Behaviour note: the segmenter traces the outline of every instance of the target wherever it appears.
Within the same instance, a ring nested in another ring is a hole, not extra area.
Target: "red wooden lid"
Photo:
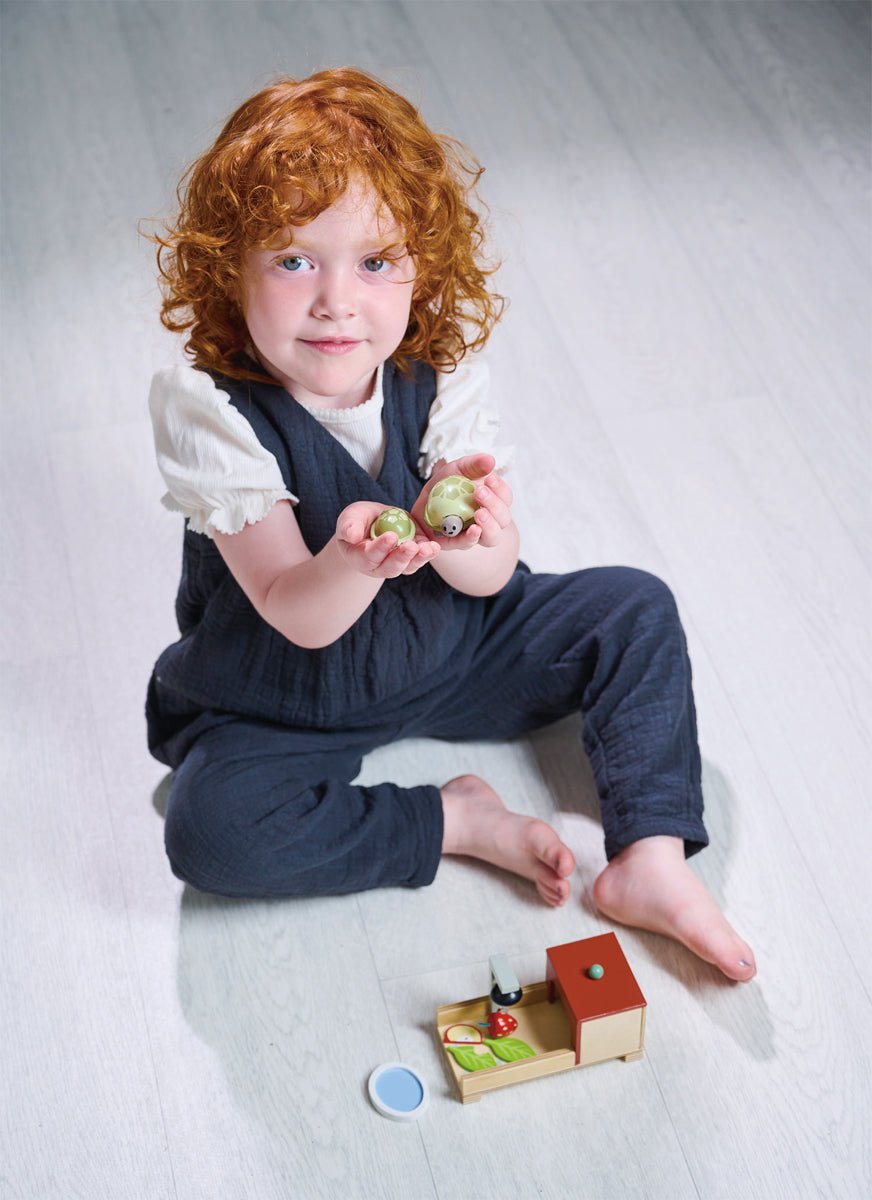
[[[574,1019],[583,1020],[645,1006],[646,1002],[614,933],[605,934],[549,948],[546,953],[553,973],[559,983]],[[591,979],[586,973],[593,964],[601,964],[604,975],[599,979]]]

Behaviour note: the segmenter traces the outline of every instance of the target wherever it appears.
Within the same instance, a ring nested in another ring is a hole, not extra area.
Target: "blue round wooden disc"
[[[376,1068],[370,1076],[368,1084],[369,1095],[374,1107],[383,1115],[396,1121],[409,1121],[417,1119],[427,1108],[429,1101],[429,1093],[426,1082],[416,1070],[402,1063],[386,1063]]]

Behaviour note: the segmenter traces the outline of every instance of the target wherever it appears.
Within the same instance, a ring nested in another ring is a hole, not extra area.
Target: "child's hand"
[[[475,482],[474,499],[479,506],[469,527],[455,538],[442,537],[437,541],[443,551],[468,549],[476,545],[493,547],[499,544],[504,530],[512,524],[511,506],[513,497],[508,484],[493,470],[496,460],[489,454],[475,454],[462,457],[446,464],[439,464],[416,502],[411,514],[420,528],[425,531],[424,511],[430,490],[441,479],[449,475],[462,475]]]
[[[385,533],[373,539],[370,535],[371,526],[385,507],[381,504],[363,501],[351,504],[340,513],[336,527],[336,545],[343,559],[358,572],[374,578],[385,579],[414,574],[441,551],[438,543],[420,533],[408,541],[398,545],[397,535],[391,532]]]

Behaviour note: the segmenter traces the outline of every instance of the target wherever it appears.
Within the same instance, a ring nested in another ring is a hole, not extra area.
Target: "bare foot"
[[[596,905],[603,914],[620,923],[660,933],[678,940],[704,960],[716,966],[732,980],[747,981],[755,976],[756,968],[753,952],[727,921],[711,895],[686,862],[681,839],[663,836],[642,839],[626,848],[611,861],[595,882],[593,892]]]
[[[443,854],[462,855],[478,858],[533,881],[540,895],[550,905],[559,906],[565,903],[570,893],[569,877],[575,869],[575,858],[553,828],[543,821],[508,811],[495,791],[478,776],[464,775],[449,781],[441,788],[444,816]]]

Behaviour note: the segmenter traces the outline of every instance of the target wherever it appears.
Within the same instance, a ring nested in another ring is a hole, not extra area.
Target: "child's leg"
[[[641,571],[606,567],[565,576],[519,576],[496,602],[469,677],[475,705],[472,714],[442,705],[433,713],[429,731],[443,737],[511,736],[580,709],[584,716],[584,740],[598,784],[609,865],[597,883],[594,894],[603,912],[614,919],[671,935],[734,978],[749,978],[754,972],[752,952],[737,936],[684,859],[708,843],[703,821],[700,767],[690,669],[683,632],[672,595],[661,581]]]
[[[429,884],[448,845],[533,880],[546,901],[559,904],[569,893],[566,877],[574,868],[571,854],[548,825],[507,811],[495,793],[481,780],[461,776],[439,789],[431,786],[404,788],[388,783],[363,788],[350,783],[360,769],[362,752],[385,739],[385,734],[340,738],[327,733],[286,729],[263,723],[235,720],[213,725],[203,717],[204,730],[175,748],[181,761],[173,774],[167,806],[164,842],[175,875],[200,890],[235,897],[254,897],[339,894],[384,886]]]
[[[442,836],[442,805],[437,787],[400,788],[390,784],[357,788],[349,783],[359,771],[364,746],[350,747],[332,735],[239,720],[221,724],[199,735],[173,774],[167,805],[165,833],[166,848],[174,873],[197,889],[231,897],[268,897],[340,894],[393,885],[421,886],[431,882],[439,864]]]

